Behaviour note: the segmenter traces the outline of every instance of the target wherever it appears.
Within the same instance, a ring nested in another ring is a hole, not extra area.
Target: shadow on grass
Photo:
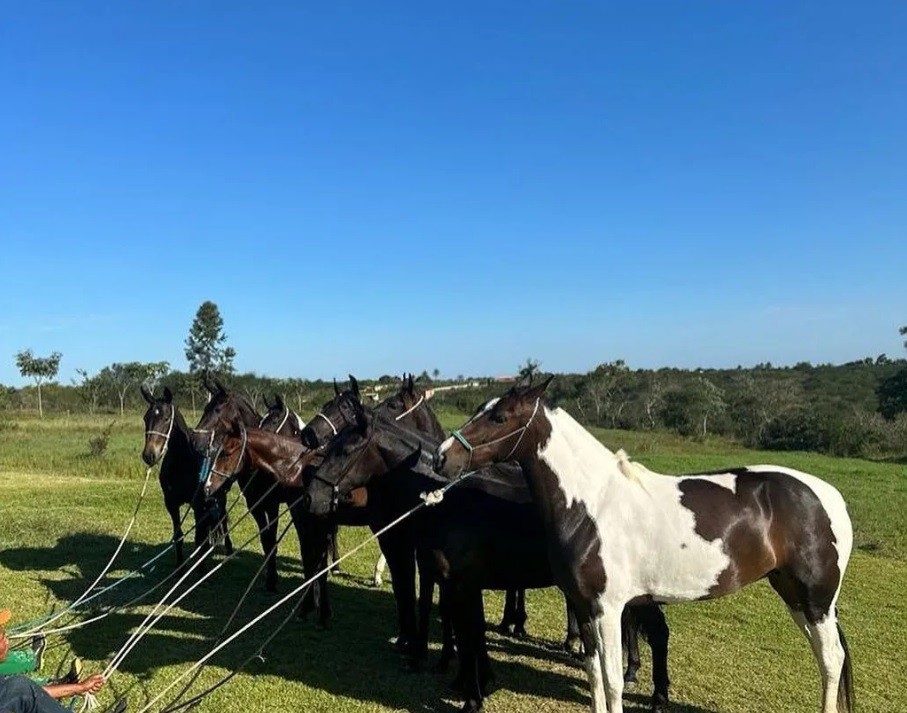
[[[391,650],[390,641],[396,632],[396,616],[392,593],[359,585],[352,579],[335,577],[330,588],[335,617],[329,629],[306,620],[293,619],[266,649],[244,669],[247,674],[277,676],[337,695],[407,711],[454,710],[457,697],[448,687],[450,675],[406,673],[401,658]],[[257,551],[243,551],[182,601],[178,607],[162,618],[119,668],[139,679],[130,693],[147,699],[145,684],[160,667],[192,664],[210,649],[263,559]],[[498,687],[511,691],[586,706],[589,700],[583,673],[555,643],[537,639],[517,641],[492,635],[489,644]],[[115,537],[85,533],[66,536],[49,548],[15,548],[0,552],[0,565],[17,571],[73,571],[85,574],[65,579],[43,578],[42,582],[60,601],[71,601],[80,595],[94,572],[100,571],[118,543]],[[94,660],[109,660],[145,617],[134,610],[115,612],[103,620],[65,635],[75,655]],[[290,610],[285,607],[265,619],[215,657],[212,663],[230,670],[256,651]],[[170,552],[161,559],[149,577],[127,582],[99,600],[105,605],[123,603],[142,593],[172,571],[174,559]],[[277,596],[263,591],[262,583],[256,583],[230,629],[231,633],[277,600]],[[303,582],[298,561],[280,557],[281,591],[287,593]],[[163,547],[130,544],[117,566],[134,567],[158,553]],[[648,710],[648,697],[630,692],[625,698],[628,713]],[[690,713],[714,713],[703,708],[676,706],[674,710]],[[142,602],[155,604],[174,580]],[[432,634],[437,639],[440,627],[434,622]],[[533,659],[533,666],[513,658]],[[560,664],[559,670],[552,670],[552,662]],[[214,555],[212,566],[222,557]],[[196,581],[195,572],[188,581]]]

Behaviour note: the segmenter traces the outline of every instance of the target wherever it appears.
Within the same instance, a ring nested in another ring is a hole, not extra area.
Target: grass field
[[[0,422],[0,607],[12,607],[18,620],[31,619],[76,596],[104,566],[129,518],[142,480],[140,416],[104,417],[15,418]],[[692,442],[661,434],[597,431],[609,448],[621,447],[656,471],[680,472],[751,463],[779,463],[812,472],[836,485],[848,500],[856,531],[856,546],[839,605],[854,660],[859,711],[907,711],[907,625],[907,466],[795,453],[752,453],[722,441]],[[378,551],[373,543],[345,563],[345,574],[333,579],[334,622],[329,629],[295,619],[248,669],[205,701],[198,710],[282,711],[286,710],[415,711],[452,710],[456,701],[447,690],[448,676],[406,673],[388,643],[395,632],[395,615],[389,586],[377,591],[366,584]],[[670,663],[675,710],[696,713],[818,710],[818,675],[807,645],[769,585],[762,583],[721,601],[669,607],[667,614],[672,633]],[[262,559],[256,542],[169,614],[129,657],[111,683],[111,692],[129,695],[133,712],[208,649]],[[530,641],[514,641],[490,634],[498,688],[486,702],[489,713],[522,710],[582,711],[589,706],[582,668],[554,648],[565,628],[562,600],[553,589],[528,594]],[[46,669],[51,670],[77,654],[99,671],[148,609],[138,607],[52,641]],[[159,489],[154,483],[118,568],[120,573],[150,558],[170,536]],[[277,612],[216,657],[197,685],[213,682],[252,652],[284,616]],[[281,591],[286,592],[302,580],[294,534],[281,547]],[[642,711],[649,692],[647,654],[644,650],[643,684],[625,696],[628,711]],[[235,627],[276,600],[256,585]],[[108,451],[102,458],[88,456],[88,440],[114,419]],[[346,551],[366,537],[365,530],[349,529],[341,534],[341,550]],[[139,592],[149,584],[136,580],[115,591],[111,602]],[[486,598],[488,620],[499,618],[502,597],[490,592]],[[240,542],[255,532],[247,518],[233,539]],[[160,577],[173,563],[168,553],[150,580]],[[458,425],[463,415],[442,414],[446,427]]]

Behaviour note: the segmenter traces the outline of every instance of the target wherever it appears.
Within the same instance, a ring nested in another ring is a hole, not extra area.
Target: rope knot
[[[426,506],[434,506],[442,502],[444,497],[444,488],[429,492],[422,492],[419,497],[425,502]]]

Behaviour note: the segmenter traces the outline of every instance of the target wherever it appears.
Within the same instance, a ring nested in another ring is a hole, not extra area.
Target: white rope
[[[406,519],[427,505],[429,498],[439,503],[443,498],[443,493],[473,473],[469,473],[446,485],[438,491],[422,494],[422,501],[405,513],[400,516],[332,563],[315,574],[235,632],[205,655],[175,679],[144,707],[140,709],[137,713],[146,713],[178,683],[207,662],[221,650],[264,618],[291,599],[295,597],[313,582],[334,568],[347,558],[351,556]]]
[[[416,403],[410,408],[401,414],[394,418],[395,421],[399,421],[417,409],[425,400],[425,395],[422,395]]]
[[[114,553],[102,571],[82,595],[66,608],[62,610],[41,624],[26,631],[12,636],[9,638],[25,638],[37,634],[45,627],[61,618],[88,600],[88,595],[107,573],[110,570],[122,549],[136,521],[138,512],[145,497],[152,467],[146,470],[145,478],[139,499],[134,510],[132,517]]]
[[[320,412],[316,414],[316,418],[320,417],[326,421],[330,427],[332,431],[335,437],[338,433],[336,428],[329,418],[328,418],[322,413]]]
[[[161,599],[130,636],[108,665],[103,674],[106,679],[118,669],[128,655],[138,643],[155,625],[164,616],[190,593],[227,563],[238,555],[271,524],[269,523],[251,537],[231,554],[210,570],[172,602],[167,605],[159,614],[155,615],[173,593],[206,558],[213,553],[214,549],[208,549],[180,578]],[[272,490],[276,486],[276,482],[255,505],[250,508],[229,530],[235,529]],[[204,548],[204,544],[199,544],[188,559],[193,559]],[[240,497],[244,496],[246,490],[242,489]],[[284,514],[291,512],[289,506]],[[246,485],[247,489],[251,483],[251,479]]]

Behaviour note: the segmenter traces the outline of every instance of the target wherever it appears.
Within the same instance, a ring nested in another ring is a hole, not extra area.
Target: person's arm
[[[97,693],[103,686],[106,681],[103,676],[95,674],[81,682],[73,684],[55,684],[42,687],[52,698],[57,699],[65,698],[77,695],[83,695],[87,693]]]

